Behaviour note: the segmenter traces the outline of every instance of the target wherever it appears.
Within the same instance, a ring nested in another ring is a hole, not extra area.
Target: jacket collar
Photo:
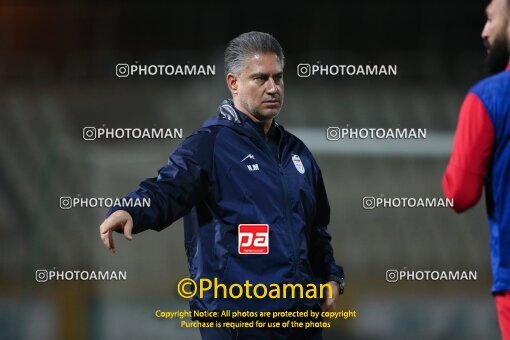
[[[219,117],[244,126],[248,125],[252,127],[257,131],[263,134],[264,122],[255,122],[249,117],[235,107],[232,99],[227,99],[222,101],[217,111]],[[271,126],[268,132],[268,136],[273,136],[276,132],[280,125],[273,119]]]

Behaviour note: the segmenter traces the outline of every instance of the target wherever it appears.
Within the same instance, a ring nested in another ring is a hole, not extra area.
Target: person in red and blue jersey
[[[478,202],[485,186],[486,205],[490,228],[491,260],[493,279],[492,291],[495,298],[499,323],[503,339],[510,339],[510,68],[509,64],[510,32],[510,0],[492,0],[486,8],[487,20],[482,32],[482,38],[487,50],[487,63],[493,75],[479,82],[468,93],[461,107],[453,145],[453,150],[442,183],[445,196],[454,200],[453,209],[459,213],[469,209]]]

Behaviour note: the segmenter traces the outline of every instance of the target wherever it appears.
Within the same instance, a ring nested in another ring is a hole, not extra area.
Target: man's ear
[[[227,85],[232,94],[237,94],[238,86],[238,80],[237,76],[234,73],[230,72],[226,75],[226,79]]]

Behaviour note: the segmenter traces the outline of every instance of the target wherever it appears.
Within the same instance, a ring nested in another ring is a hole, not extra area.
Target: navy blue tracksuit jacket
[[[137,190],[127,196],[134,198],[151,198],[150,208],[112,208],[108,214],[120,209],[130,212],[134,223],[133,234],[149,229],[160,231],[184,216],[185,244],[191,277],[197,281],[202,278],[216,279],[227,285],[235,283],[244,284],[247,279],[252,284],[311,283],[317,284],[328,281],[332,276],[343,277],[342,268],[336,265],[327,228],[330,217],[330,209],[320,170],[310,151],[299,139],[274,122],[267,136],[263,134],[262,126],[234,108],[231,100],[225,100],[218,110],[218,116],[207,120],[202,127],[185,139],[171,155],[167,165],[161,168],[156,178],[150,178],[142,182]],[[201,298],[197,296],[190,300],[191,309],[214,311],[225,310],[270,311],[304,309],[318,309],[320,301],[309,299],[213,299],[212,292]],[[269,254],[238,254],[238,224],[269,224]]]

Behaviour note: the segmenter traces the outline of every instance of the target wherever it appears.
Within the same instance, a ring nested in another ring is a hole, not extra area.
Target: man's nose
[[[271,93],[275,93],[277,89],[276,84],[272,78],[269,78],[268,81],[266,88],[266,92]]]
[[[482,30],[481,34],[481,38],[484,40],[488,38],[488,24],[490,23],[486,22]]]

